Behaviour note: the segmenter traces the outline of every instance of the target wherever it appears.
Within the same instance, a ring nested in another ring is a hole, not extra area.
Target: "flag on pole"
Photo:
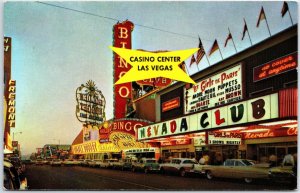
[[[263,7],[262,7],[260,12],[256,27],[260,27],[259,26],[261,20],[265,20],[266,18],[265,13]]]
[[[199,49],[197,53],[196,60],[196,64],[200,64],[199,63],[205,54],[205,50],[204,49],[201,41],[199,37]]]
[[[232,36],[230,32],[229,33],[227,39],[226,39],[224,47],[226,47],[229,40],[232,39]]]
[[[214,52],[219,49],[219,47],[217,41],[218,40],[215,40],[210,50],[209,55],[209,56]]]
[[[284,16],[289,9],[288,5],[286,1],[284,1],[283,6],[281,12],[283,18]]]
[[[185,65],[185,61],[182,61],[179,65],[180,68],[186,73],[187,72],[186,69]]]
[[[194,55],[193,53],[190,63],[190,68],[192,64],[196,62],[196,60],[194,56]]]
[[[245,35],[248,30],[246,22],[244,20],[244,27],[243,31],[242,40],[244,39]]]

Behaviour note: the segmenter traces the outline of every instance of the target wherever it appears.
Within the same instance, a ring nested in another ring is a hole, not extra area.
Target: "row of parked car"
[[[269,164],[255,164],[253,161],[245,159],[228,159],[221,165],[205,165],[199,164],[196,160],[187,158],[173,158],[167,163],[159,163],[153,158],[143,158],[139,160],[130,158],[118,160],[117,159],[95,160],[67,160],[63,161],[57,160],[52,160],[49,164],[53,166],[74,165],[78,165],[91,167],[108,168],[118,169],[122,170],[141,171],[145,173],[154,172],[159,172],[163,174],[168,173],[177,174],[181,176],[185,176],[189,174],[199,174],[205,176],[210,180],[214,178],[224,178],[243,179],[246,183],[250,183],[255,180],[269,179],[281,182],[286,181],[294,183],[297,181],[297,173],[295,170],[296,163],[293,161],[285,161],[278,167],[273,167],[271,168]]]

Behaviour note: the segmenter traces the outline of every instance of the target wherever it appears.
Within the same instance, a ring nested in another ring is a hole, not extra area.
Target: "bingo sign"
[[[98,125],[104,122],[105,120],[105,99],[101,91],[97,89],[94,82],[90,80],[84,85],[82,84],[81,86],[77,88],[76,93],[77,106],[76,107],[76,113],[77,119],[81,122],[92,125]]]
[[[127,99],[131,99],[132,97],[132,84],[131,82],[127,82],[122,84],[114,85],[114,118],[117,119],[124,118],[126,113],[126,111]],[[113,28],[114,35],[113,36],[114,39],[113,44],[114,47],[121,48],[131,49],[131,32],[133,31],[134,25],[132,22],[125,20],[127,21],[125,21],[121,23],[118,22]],[[124,74],[130,70],[131,66],[122,58],[117,54],[113,52],[114,60],[114,83],[118,81]]]
[[[241,100],[242,98],[242,72],[241,63],[239,65],[205,79],[202,80],[192,87],[184,90],[185,110],[185,114],[196,112],[210,108]]]

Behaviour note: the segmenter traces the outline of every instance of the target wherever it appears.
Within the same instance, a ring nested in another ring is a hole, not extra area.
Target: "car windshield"
[[[242,161],[246,166],[250,166],[254,164],[252,163],[247,160],[242,160]]]

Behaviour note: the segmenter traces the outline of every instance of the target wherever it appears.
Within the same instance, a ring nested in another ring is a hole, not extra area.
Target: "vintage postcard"
[[[298,71],[298,3],[293,1],[119,1],[8,1],[3,4],[4,59],[3,140],[3,190],[32,190],[163,191],[245,191],[284,191],[297,189]]]

